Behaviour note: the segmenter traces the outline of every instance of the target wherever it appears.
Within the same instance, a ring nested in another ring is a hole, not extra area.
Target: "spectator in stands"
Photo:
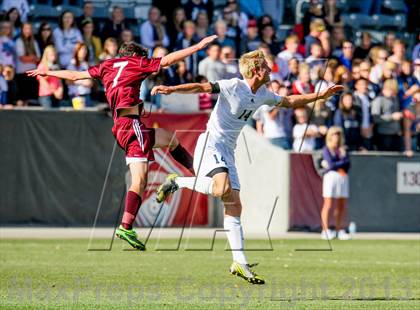
[[[336,237],[340,240],[348,240],[350,237],[343,228],[343,222],[345,218],[346,207],[349,196],[349,182],[348,171],[350,167],[350,160],[344,145],[345,143],[343,132],[341,128],[333,126],[328,130],[325,143],[326,145],[323,149],[323,159],[321,164],[325,171],[323,176],[322,193],[324,200],[321,213],[322,223],[322,229],[321,238],[325,240],[329,240]],[[329,213],[334,204],[335,206],[335,231],[329,229]]]
[[[230,46],[234,49],[236,45],[234,41],[230,38],[226,36],[227,31],[227,27],[226,22],[222,20],[218,20],[215,24],[214,27],[214,31],[217,36],[218,36],[217,41],[217,42],[221,47],[226,46]]]
[[[285,87],[286,85],[288,89],[291,89],[294,82],[298,79],[299,71],[299,62],[297,58],[291,58],[288,62],[288,74],[287,78],[285,82]]]
[[[239,33],[239,37],[247,33],[247,28],[249,19],[246,13],[242,12],[238,3],[238,0],[227,0],[226,3],[226,8],[230,10],[231,12],[231,23],[234,25],[239,27],[241,31],[241,33]],[[226,18],[226,15],[223,17]]]
[[[384,83],[382,93],[382,95],[377,97],[372,103],[372,114],[374,122],[376,126],[377,136],[377,146],[379,151],[401,151],[401,122],[403,115],[400,109],[399,103],[397,99],[398,85],[396,79],[387,79]]]
[[[228,46],[226,46],[221,49],[220,60],[225,66],[225,73],[223,79],[240,78],[241,75],[240,75],[238,63],[236,59],[235,58],[235,51],[232,47]]]
[[[232,39],[235,45],[234,46],[235,50],[239,50],[241,37],[242,35],[242,31],[239,25],[240,21],[237,19],[239,18],[237,13],[227,5],[223,10],[222,20],[225,21],[227,29],[226,33],[226,37]],[[248,20],[247,17],[246,20]]]
[[[272,54],[270,49],[268,45],[264,43],[260,43],[262,44],[259,46],[258,50],[262,51],[267,62],[268,67],[271,69],[270,76],[270,80],[282,80],[282,79],[279,73],[279,67],[277,63],[274,55]]]
[[[322,48],[321,44],[315,42],[311,44],[310,49],[310,54],[305,60],[305,61],[312,69],[315,67],[321,67],[324,65],[325,61],[322,57]]]
[[[406,50],[405,48],[405,44],[402,40],[398,39],[396,39],[392,48],[393,54],[388,57],[388,61],[390,61],[396,64],[397,66],[397,70],[398,74],[400,72],[402,63],[406,60],[405,55]]]
[[[54,45],[54,41],[53,38],[51,25],[47,22],[41,22],[36,37],[37,42],[40,49],[41,56],[43,54],[45,47],[49,46],[50,45]]]
[[[93,25],[93,35],[97,37],[99,36],[100,30],[100,26],[98,22],[96,20],[94,16],[94,6],[92,2],[93,1],[85,1],[83,5],[83,12],[81,16],[77,17],[76,22],[81,32],[83,32],[83,27],[84,29],[83,22],[86,20],[91,20]]]
[[[337,51],[341,49],[343,43],[346,39],[345,31],[343,26],[338,26],[331,29],[331,49],[333,54],[337,54]]]
[[[5,65],[2,72],[5,82],[6,80],[7,86],[7,92],[6,103],[3,108],[12,108],[17,105],[21,105],[21,100],[20,102],[17,98],[18,89],[17,84],[15,80],[15,71],[12,65]]]
[[[124,29],[121,33],[119,39],[120,45],[124,43],[126,43],[134,41],[134,37],[133,33],[131,29]]]
[[[22,22],[26,22],[28,20],[29,8],[28,1],[26,0],[3,0],[2,3],[1,9],[6,12],[13,8],[17,8],[17,9],[19,13],[20,19]]]
[[[289,109],[282,109],[278,107],[271,107],[266,105],[261,107],[254,113],[253,117],[256,121],[257,131],[270,141],[274,145],[286,150],[291,150],[291,141],[292,123],[291,119],[293,110]],[[276,80],[273,80],[269,85],[269,89],[273,92],[281,96],[288,96],[288,91],[286,87]]]
[[[125,20],[124,12],[122,8],[118,6],[114,6],[112,9],[111,18],[104,23],[101,33],[101,37],[103,41],[110,37],[117,39],[120,37],[122,31],[129,28],[128,25]]]
[[[303,17],[302,22],[304,29],[304,35],[306,35],[311,32],[312,32],[312,28],[310,25],[315,21],[322,21],[322,22],[325,28],[325,25],[323,21],[325,17],[325,15],[322,1],[318,0],[310,0],[309,7],[305,12],[305,13]]]
[[[22,26],[21,36],[16,41],[16,53],[17,57],[16,76],[16,80],[18,88],[18,100],[22,100],[26,106],[27,101],[32,99],[35,100],[38,98],[37,92],[38,86],[37,80],[26,75],[26,71],[32,70],[36,69],[41,56],[39,47],[34,36],[31,23],[24,23]]]
[[[354,104],[354,100],[353,96],[351,92],[346,92],[341,95],[339,102],[339,107],[334,115],[334,120],[333,124],[343,129],[344,134],[347,148],[351,151],[356,151],[362,148],[361,126],[362,120],[362,114],[360,108]]]
[[[15,59],[16,53],[15,44],[11,37],[12,33],[11,34],[12,28],[10,22],[6,21],[2,21],[4,22],[0,22],[0,64],[5,65],[11,65],[15,68]]]
[[[368,150],[372,150],[373,125],[373,121],[371,115],[371,100],[368,95],[368,85],[369,81],[363,78],[359,78],[359,79],[355,81],[354,105],[359,107],[361,111],[362,118],[361,123],[361,132],[363,147]]]
[[[293,82],[292,87],[292,93],[297,95],[306,94],[314,92],[314,87],[311,83],[310,76],[310,66],[305,63],[303,63],[299,65],[299,72],[298,79]]]
[[[199,42],[199,40],[196,35],[196,29],[195,24],[191,21],[185,21],[183,24],[183,30],[180,36],[175,45],[175,50],[180,50],[191,46]],[[199,55],[195,53],[187,58],[186,57],[185,62],[188,73],[192,76],[196,76],[198,71]]]
[[[310,152],[314,150],[316,146],[315,142],[315,138],[319,136],[319,130],[317,126],[313,124],[308,124],[308,112],[306,108],[299,108],[294,110],[295,120],[296,118],[296,123],[293,128],[293,150],[296,152]]]
[[[212,110],[213,105],[212,100],[212,95],[208,93],[200,93],[199,96],[199,109],[201,112],[205,112],[210,113]],[[195,80],[197,84],[198,83],[207,83],[208,81],[204,76],[198,75]]]
[[[326,30],[324,22],[320,19],[316,19],[310,23],[310,30],[309,34],[305,37],[305,57],[309,57],[311,49],[310,48],[313,43],[317,43],[322,46],[320,39],[321,33]]]
[[[393,79],[397,78],[398,74],[397,73],[397,66],[394,62],[388,61],[386,61],[383,66],[382,75],[377,85],[381,90],[383,87],[384,82],[388,79]]]
[[[394,44],[395,39],[396,41],[396,34],[393,32],[388,32],[385,36],[384,40],[384,44],[385,48],[389,54],[390,52],[391,54]]]
[[[102,51],[102,46],[100,38],[94,35],[94,30],[95,28],[93,20],[91,18],[87,18],[81,22],[81,26],[83,38],[84,43],[88,49],[89,53],[89,58],[88,62],[90,66],[96,65],[99,61],[99,56],[101,55]]]
[[[328,0],[324,2],[323,10],[324,20],[326,23],[329,29],[333,29],[336,27],[343,27],[343,22],[341,18],[341,11],[337,6],[337,1],[335,0]]]
[[[173,79],[170,83],[167,84],[172,85],[177,85],[181,84],[190,83],[193,81],[193,76],[187,69],[186,63],[184,59],[175,65],[175,75]]]
[[[59,27],[55,28],[53,32],[54,44],[56,49],[58,53],[59,62],[62,68],[66,68],[69,64],[71,59],[73,56],[73,51],[75,47],[78,42],[83,42],[82,36],[79,30],[75,25],[75,22],[73,13],[69,11],[64,11],[61,15],[59,19]]]
[[[397,78],[398,86],[398,96],[400,104],[402,109],[404,109],[412,103],[412,95],[416,93],[420,88],[420,83],[413,75],[411,63],[410,61],[404,60],[401,65],[401,72]]]
[[[219,44],[213,42],[207,49],[207,54],[208,56],[199,63],[199,68],[198,70],[199,74],[207,78],[210,82],[214,82],[222,79],[225,74],[225,67],[221,61],[220,63],[220,55],[221,49]]]
[[[99,56],[99,60],[101,61],[111,59],[117,56],[118,48],[117,40],[114,38],[110,37],[105,40],[104,45],[103,51]]]
[[[263,14],[265,15],[260,16],[257,21],[257,24],[259,32],[259,36],[261,37],[262,35],[261,31],[265,25],[270,25],[274,27],[274,22],[272,16],[268,14]]]
[[[273,55],[277,55],[280,51],[280,42],[277,40],[274,28],[272,25],[266,25],[262,27],[261,34],[261,42],[267,44],[270,49],[270,51]]]
[[[174,11],[172,15],[172,19],[169,20],[167,26],[168,34],[170,42],[170,46],[173,48],[176,44],[179,39],[181,34],[183,30],[183,23],[187,20],[186,17],[185,10],[181,7],[177,7]]]
[[[382,47],[373,47],[370,52],[370,58],[372,59],[373,63],[369,77],[369,79],[372,83],[377,84],[379,83],[383,73],[383,67],[388,57],[388,53],[387,50]]]
[[[15,40],[20,36],[22,23],[18,9],[16,7],[12,7],[6,14],[5,19],[7,21],[9,21],[12,27],[12,39]]]
[[[377,84],[373,83],[369,80],[370,76],[371,68],[371,64],[368,60],[364,60],[359,64],[360,78],[361,78],[365,79],[368,83],[368,95],[370,99],[371,100],[372,100],[379,94],[380,90],[379,86]]]
[[[353,44],[351,41],[347,40],[345,41],[344,41],[342,46],[342,50],[338,58],[340,62],[350,70],[352,69],[353,51],[354,49]]]
[[[276,25],[281,25],[283,22],[283,17],[286,3],[285,0],[264,0],[266,1],[261,1],[262,7],[265,14],[268,14],[272,16]]]
[[[93,79],[86,79],[84,80],[79,80],[74,82],[68,81],[68,94],[71,99],[74,106],[76,106],[75,101],[83,106],[87,107],[91,107],[92,105],[90,96],[93,85]],[[67,69],[75,71],[86,71],[89,67],[88,61],[89,57],[89,52],[87,46],[83,43],[77,43],[73,53],[73,57]]]
[[[339,65],[335,71],[333,82],[336,84],[337,84],[345,86],[346,89],[350,89],[351,78],[350,71],[343,65]]]
[[[292,58],[296,58],[299,62],[303,61],[303,57],[302,56],[298,51],[299,40],[297,36],[298,35],[293,34],[289,36],[288,36],[285,41],[285,50],[284,50],[277,54],[277,62],[279,65],[279,71],[282,78],[282,80],[286,78],[289,72],[288,67],[288,61]]]
[[[213,1],[211,0],[188,0],[184,6],[185,12],[188,20],[196,20],[197,16],[198,16],[199,12],[204,11],[207,13],[208,19],[210,23],[213,21]]]
[[[418,59],[420,59],[420,32],[417,36],[417,43],[413,49],[412,56],[412,60],[413,62]]]
[[[405,152],[407,156],[413,156],[413,151],[420,152],[420,91],[417,91],[413,96],[412,102],[404,111],[404,136]]]
[[[58,101],[63,98],[63,86],[60,79],[50,76],[46,77],[38,76],[37,78],[39,82],[39,89],[38,93],[39,97],[39,103],[45,108],[58,107]],[[59,70],[60,68],[58,64],[57,53],[55,47],[51,45],[45,48],[41,61],[38,66],[38,70]]]
[[[210,34],[209,27],[209,20],[206,12],[204,11],[198,13],[196,18],[195,20],[196,28],[196,32],[197,38],[201,40],[201,39]]]
[[[365,59],[368,57],[370,50],[372,47],[372,38],[370,33],[365,31],[366,32],[362,32],[361,41],[361,45],[355,48],[353,58]]]
[[[141,44],[145,47],[152,49],[157,46],[168,47],[170,42],[168,37],[164,26],[161,22],[161,18],[160,11],[157,7],[150,7],[148,15],[148,20],[141,24],[140,29]]]
[[[247,32],[246,36],[242,38],[242,47],[241,49],[242,53],[252,51],[257,49],[261,43],[261,41],[258,35],[258,31],[257,24],[256,20],[252,19],[250,19],[248,23]]]

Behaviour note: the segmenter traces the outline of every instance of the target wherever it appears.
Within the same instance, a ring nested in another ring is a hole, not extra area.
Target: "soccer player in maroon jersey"
[[[145,250],[144,244],[138,240],[137,235],[132,226],[141,204],[141,197],[147,184],[148,162],[154,160],[153,148],[168,147],[172,156],[193,173],[192,157],[177,140],[172,132],[159,128],[155,129],[146,127],[140,120],[143,104],[139,98],[141,82],[151,74],[158,71],[163,67],[168,67],[206,47],[218,37],[214,35],[204,38],[195,45],[169,54],[161,58],[147,58],[148,50],[133,42],[125,43],[119,48],[118,58],[107,60],[84,71],[59,70],[55,71],[31,70],[26,73],[30,76],[51,76],[74,81],[86,79],[100,79],[104,84],[107,100],[112,112],[114,123],[112,131],[119,145],[125,152],[131,175],[131,185],[127,194],[125,208],[121,224],[117,230],[116,235],[127,242],[136,249]]]

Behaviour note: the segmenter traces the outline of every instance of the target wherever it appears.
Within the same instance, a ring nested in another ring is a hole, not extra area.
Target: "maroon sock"
[[[184,147],[180,144],[178,144],[178,145],[174,150],[170,151],[170,153],[174,159],[184,166],[185,167],[194,174],[193,163],[193,159],[192,157]]]
[[[132,191],[128,191],[126,198],[125,208],[121,224],[125,229],[132,229],[132,225],[136,217],[142,201],[140,196],[136,193]]]

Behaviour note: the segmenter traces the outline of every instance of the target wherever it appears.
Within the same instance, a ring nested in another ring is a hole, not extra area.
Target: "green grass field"
[[[147,252],[126,251],[122,241],[115,241],[112,251],[87,251],[88,240],[4,240],[0,242],[0,309],[64,308],[72,309],[252,309],[420,309],[420,241],[371,241],[357,240],[345,242],[332,241],[333,251],[295,251],[296,248],[327,248],[327,242],[319,240],[273,240],[274,251],[251,251],[247,253],[250,262],[261,262],[256,271],[265,276],[267,284],[263,286],[251,286],[241,279],[230,275],[228,269],[231,259],[231,253],[224,250],[225,240],[216,240],[213,251],[163,251],[155,248],[176,248],[176,240],[162,240],[159,245],[149,243]],[[208,248],[211,243],[207,240],[192,239],[189,243],[189,248]],[[267,242],[249,239],[246,244],[248,248],[268,248]],[[106,246],[107,241],[96,241],[94,247]]]

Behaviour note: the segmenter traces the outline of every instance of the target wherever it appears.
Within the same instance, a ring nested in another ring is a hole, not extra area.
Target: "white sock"
[[[243,230],[241,224],[240,217],[236,217],[225,215],[224,220],[224,226],[232,252],[233,260],[241,264],[247,264],[247,262],[244,251],[243,252],[244,246]]]
[[[205,194],[212,194],[213,187],[213,183],[214,183],[213,179],[209,177],[177,177],[175,180],[176,184],[181,188],[186,188]]]

